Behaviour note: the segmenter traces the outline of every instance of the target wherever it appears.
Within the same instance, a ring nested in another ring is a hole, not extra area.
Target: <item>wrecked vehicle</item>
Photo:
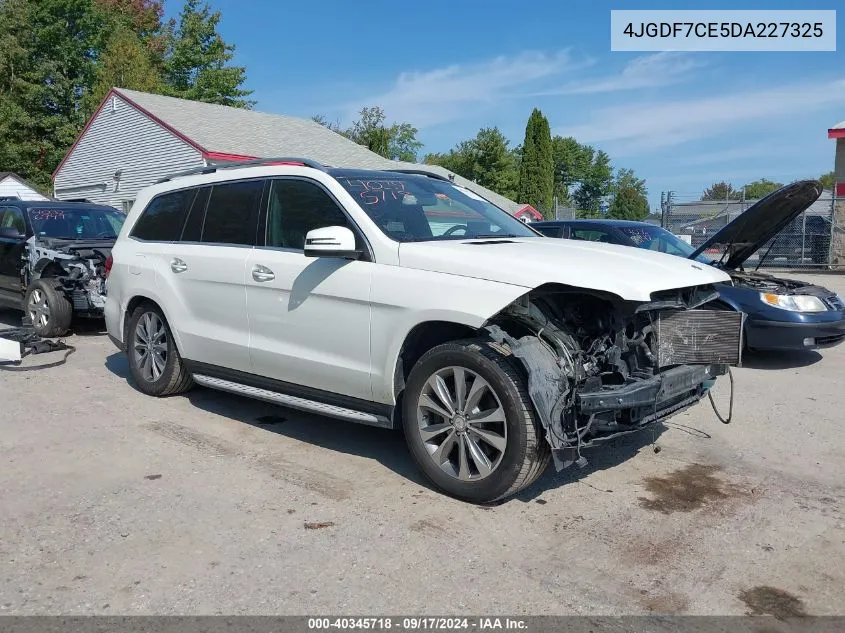
[[[111,207],[90,204],[38,201],[7,201],[0,204],[0,305],[24,310],[24,318],[29,320],[37,335],[46,338],[62,336],[68,332],[74,317],[102,318],[105,301],[104,284],[112,246],[126,216]]]
[[[760,200],[716,233],[696,249],[668,231],[648,223],[619,220],[569,220],[537,223],[532,225],[546,235],[577,240],[600,241],[668,253],[713,266],[729,274],[732,282],[718,285],[720,296],[717,303],[720,307],[747,314],[744,336],[747,350],[810,350],[835,346],[845,341],[845,300],[829,289],[803,281],[779,277],[759,272],[760,265],[784,237],[781,231],[793,222],[820,197],[823,188],[817,180],[797,182],[784,187]],[[756,264],[749,270],[744,266],[750,261]]]
[[[113,263],[107,278],[106,323],[111,340],[126,353],[136,388],[152,396],[168,396],[200,385],[340,419],[389,428],[403,426],[410,452],[422,472],[443,492],[475,503],[510,497],[539,478],[552,458],[559,469],[584,460],[581,450],[622,434],[636,432],[699,402],[717,378],[741,361],[742,314],[704,307],[717,296],[713,286],[730,278],[715,268],[661,254],[615,246],[569,243],[546,238],[470,189],[428,172],[354,170],[328,167],[309,159],[287,158],[211,166],[170,177],[140,192],[112,251]]]

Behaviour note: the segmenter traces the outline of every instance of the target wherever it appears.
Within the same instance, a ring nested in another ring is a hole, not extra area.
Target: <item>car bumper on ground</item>
[[[837,321],[812,322],[784,322],[749,319],[746,324],[746,336],[749,348],[756,350],[806,350],[821,349],[837,345],[845,341],[845,314]]]

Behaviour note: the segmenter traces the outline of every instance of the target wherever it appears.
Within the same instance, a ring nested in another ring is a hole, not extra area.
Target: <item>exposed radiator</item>
[[[654,325],[657,362],[659,367],[687,364],[727,364],[739,367],[742,358],[744,313],[724,310],[680,310],[659,312]]]

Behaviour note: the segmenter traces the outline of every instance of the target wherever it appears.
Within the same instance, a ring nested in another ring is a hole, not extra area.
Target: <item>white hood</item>
[[[608,244],[537,237],[533,238],[502,238],[498,240],[451,240],[401,243],[399,251],[400,266],[507,283],[531,289],[546,283],[557,283],[613,293],[625,300],[649,302],[651,293],[656,291],[730,281],[730,276],[714,267],[662,253]]]

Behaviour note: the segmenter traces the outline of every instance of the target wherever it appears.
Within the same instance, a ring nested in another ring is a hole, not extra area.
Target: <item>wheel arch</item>
[[[144,303],[150,303],[159,309],[165,318],[180,355],[183,349],[178,330],[175,328],[168,312],[160,301],[150,293],[144,294],[135,294],[128,300],[125,307],[121,313],[121,331],[124,346],[128,349],[129,345],[128,334],[129,319],[132,313],[138,306]]]

